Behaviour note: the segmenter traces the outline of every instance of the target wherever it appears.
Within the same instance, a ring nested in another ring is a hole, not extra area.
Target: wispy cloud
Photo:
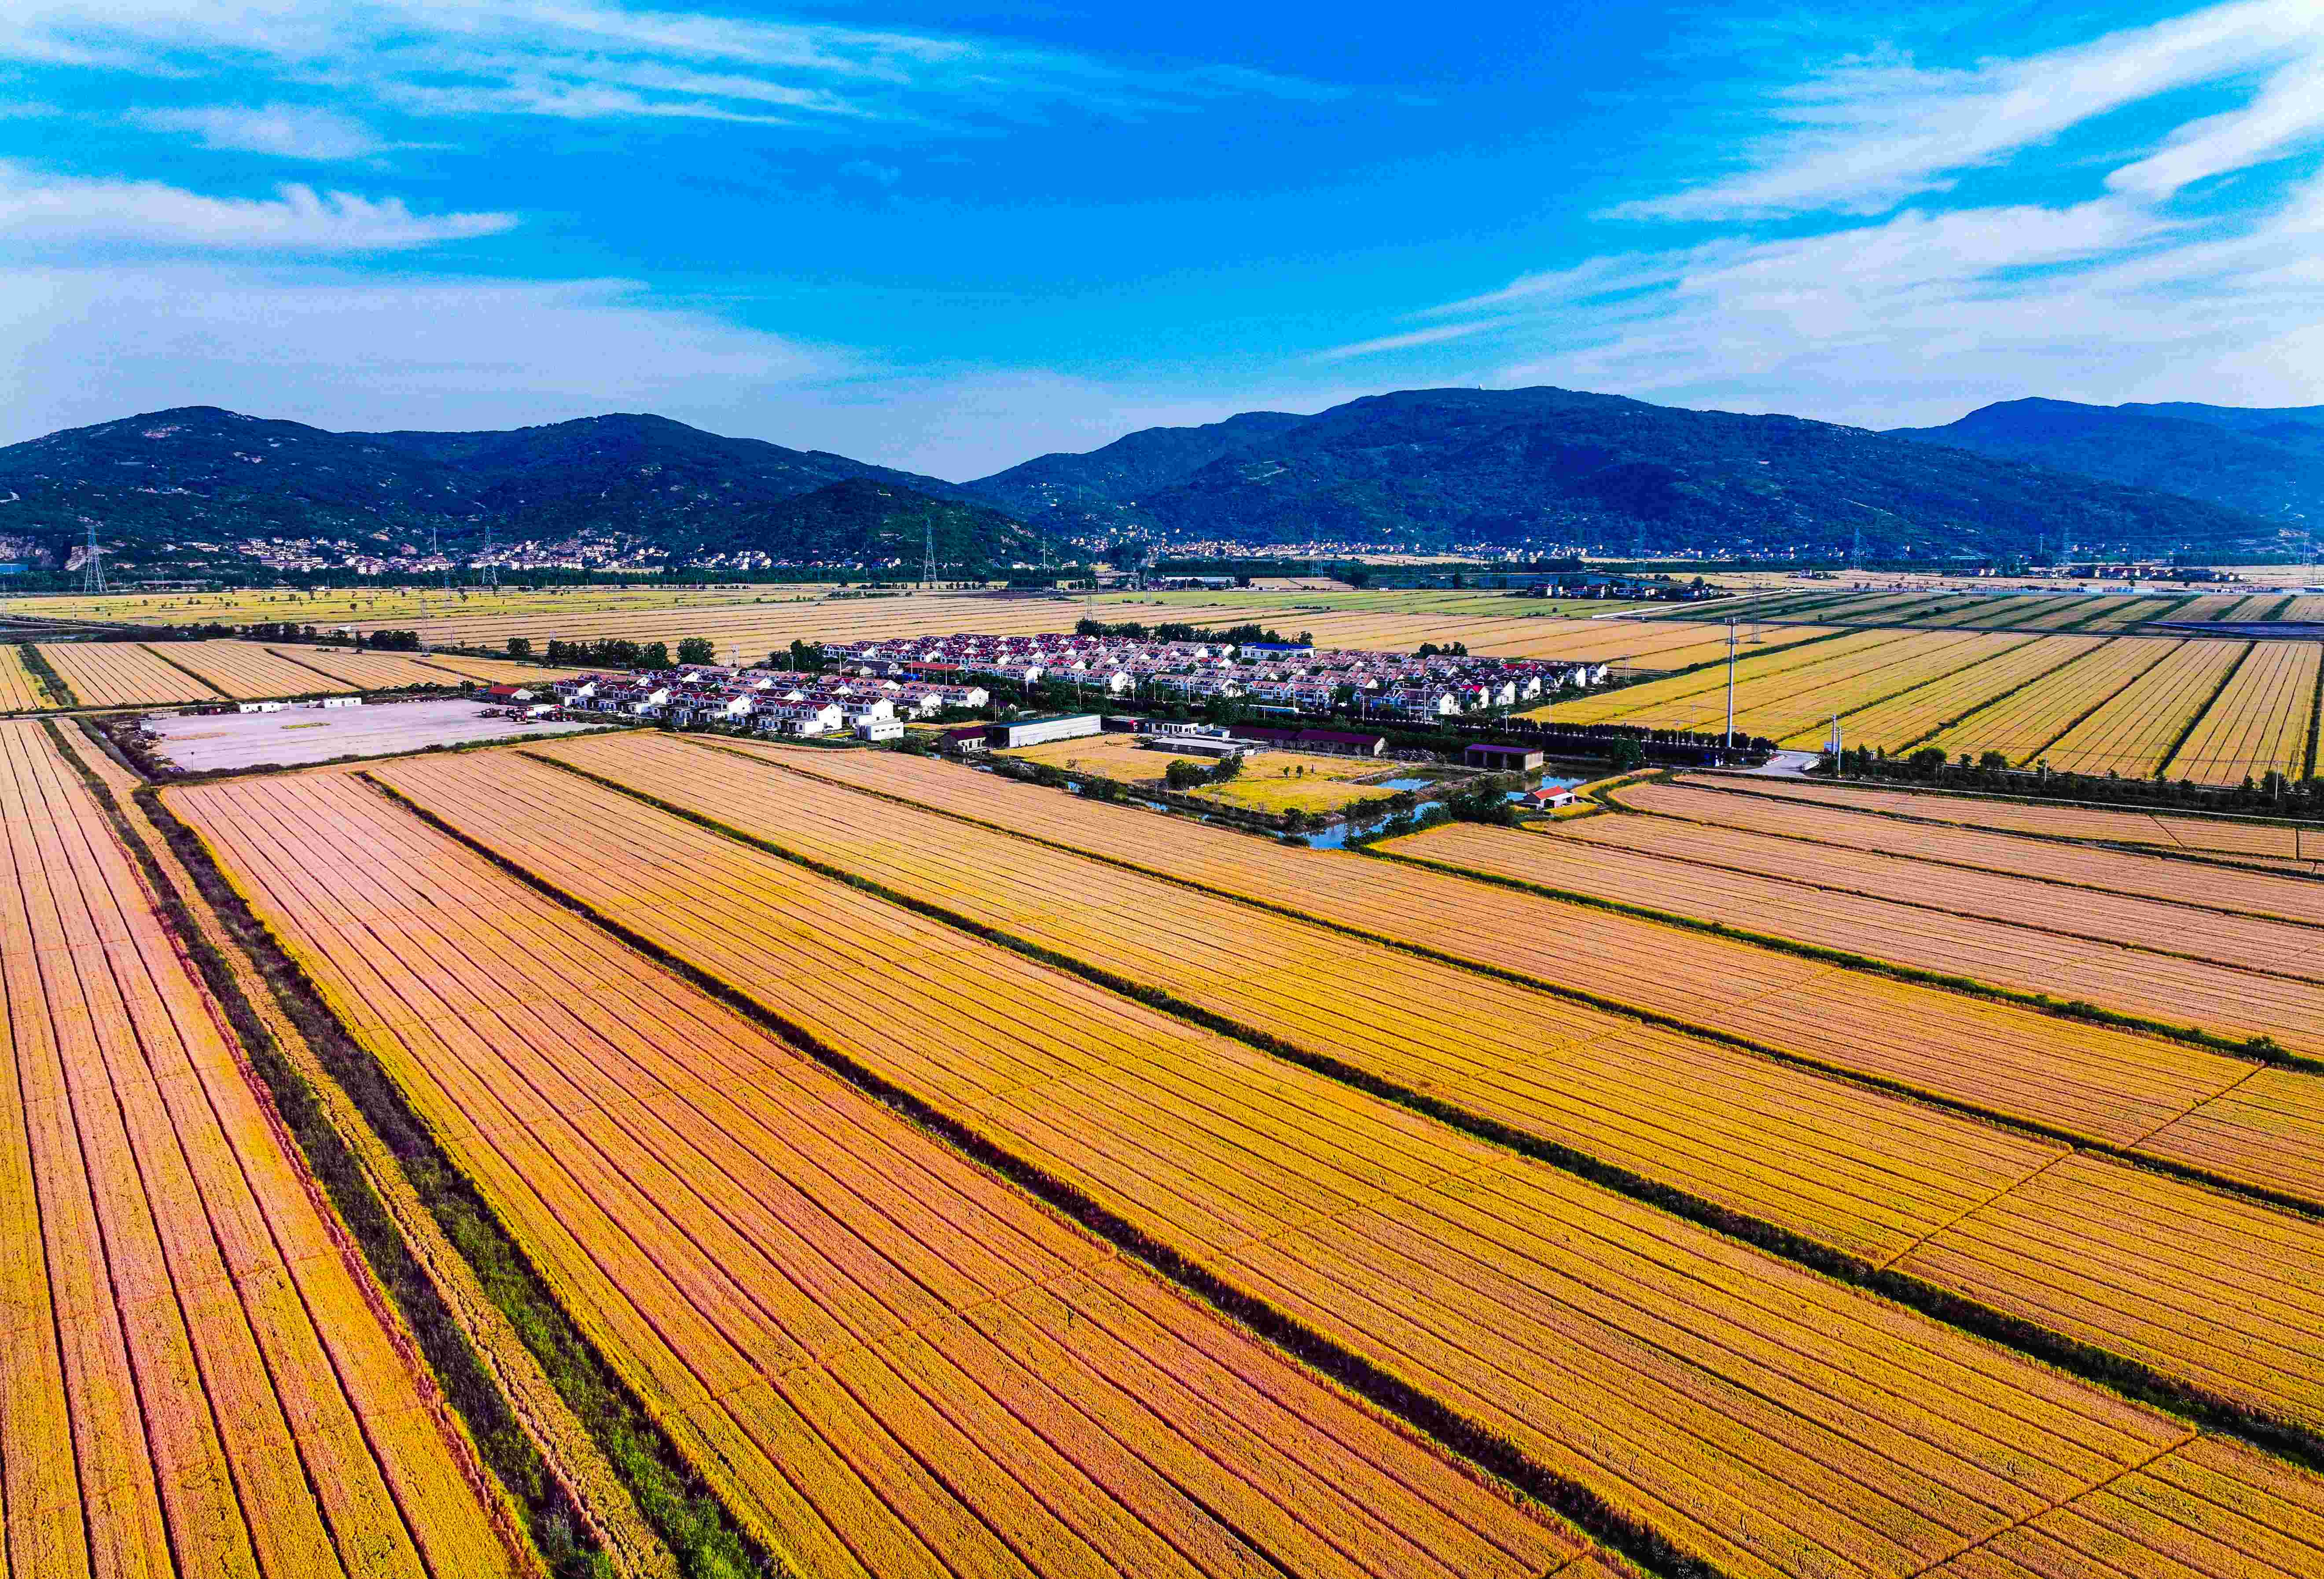
[[[1490,365],[1470,372],[1499,382],[1554,381],[1679,400],[1792,410],[1881,426],[1956,416],[1963,404],[2033,391],[2094,400],[2193,397],[2281,404],[2324,397],[2324,182],[2313,156],[2324,144],[2324,8],[2309,0],[2242,0],[2062,50],[1950,72],[1894,61],[1853,62],[1774,96],[1784,132],[1757,148],[1747,168],[1613,210],[1619,218],[1716,224],[1720,234],[1690,244],[1607,253],[1406,315],[1406,327],[1335,348],[1327,357],[1385,356],[1448,339],[1470,343]],[[2149,127],[2145,142],[2089,170],[2041,170],[2041,146],[2100,115],[2198,86],[2238,100],[2228,111]],[[2038,183],[2081,188],[2070,201],[1964,204],[1951,200],[1958,174],[2020,153],[2032,157]],[[2200,182],[2246,177],[2232,205],[2185,201]]]
[[[2290,87],[2324,47],[2324,8],[2310,0],[2239,0],[2149,26],[2113,32],[2084,45],[1960,69],[1923,69],[1904,58],[1886,55],[1849,60],[1781,92],[1770,108],[1782,130],[1746,150],[1739,170],[1677,191],[1620,205],[1609,211],[1616,217],[1673,220],[1748,219],[1819,212],[1877,213],[1916,196],[1949,190],[1957,176],[2041,144],[2094,117],[2175,89],[2278,67]],[[2310,93],[2305,122],[2324,118],[2324,103]],[[2236,118],[2250,124],[2256,105]]]
[[[191,133],[208,149],[255,152],[316,161],[337,161],[373,157],[392,146],[358,120],[323,108],[278,104],[255,107],[224,106],[136,111],[129,117],[136,124],[156,132]]]
[[[0,14],[0,60],[198,77],[227,68],[356,96],[413,115],[511,115],[574,119],[685,118],[836,128],[954,131],[1043,118],[1063,108],[1135,119],[1230,96],[1338,97],[1342,88],[1230,65],[1130,66],[1079,53],[968,36],[747,19],[705,11],[650,11],[588,0],[19,0]]]
[[[343,191],[318,192],[307,185],[284,185],[270,198],[219,198],[157,182],[70,178],[44,174],[17,162],[0,161],[0,241],[21,244],[76,243],[130,244],[159,249],[301,253],[344,253],[400,250],[503,232],[517,223],[512,216],[493,213],[417,216],[399,198],[374,199]]]

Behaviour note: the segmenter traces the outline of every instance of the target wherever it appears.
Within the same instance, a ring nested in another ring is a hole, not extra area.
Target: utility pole
[[[85,595],[102,595],[107,591],[101,562],[101,550],[97,540],[97,527],[92,521],[87,528],[85,561],[82,570],[82,591]]]
[[[1735,730],[1735,694],[1736,675],[1737,621],[1731,615],[1729,620],[1728,645],[1729,650],[1726,725],[1723,747],[1731,750]]]

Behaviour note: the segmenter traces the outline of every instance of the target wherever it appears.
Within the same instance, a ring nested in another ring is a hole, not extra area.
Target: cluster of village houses
[[[568,710],[669,720],[680,725],[741,724],[763,733],[809,736],[850,730],[872,739],[894,738],[906,720],[986,706],[996,685],[1016,693],[1045,682],[1073,684],[1093,702],[1131,700],[1193,703],[1231,698],[1275,713],[1323,717],[1342,710],[1380,721],[1429,720],[1535,702],[1569,684],[1595,685],[1605,678],[1604,663],[1322,649],[1279,644],[1148,640],[1062,634],[1019,637],[969,635],[912,638],[824,646],[822,672],[699,666],[657,673],[585,675],[555,684],[557,702]]]

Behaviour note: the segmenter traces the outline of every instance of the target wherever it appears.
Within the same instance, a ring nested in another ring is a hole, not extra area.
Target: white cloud
[[[2324,124],[2324,97],[2310,87],[2314,60],[2324,52],[2324,6],[2312,0],[2237,0],[2150,26],[2116,32],[2083,45],[2023,59],[1987,61],[1970,70],[1927,69],[1888,57],[1849,61],[1782,94],[1773,113],[1788,129],[1748,151],[1746,170],[1668,195],[1620,205],[1610,212],[1617,217],[1677,220],[1757,218],[1815,212],[1878,213],[1916,195],[1950,190],[1952,177],[2043,142],[2098,115],[2176,89],[2257,70],[2280,69],[2277,87],[2249,109],[2219,118],[2205,136],[2220,149],[2237,141],[2242,125],[2270,118],[2280,124],[2274,142]]]
[[[192,76],[236,69],[422,115],[509,115],[580,118],[677,117],[830,126],[966,127],[1036,119],[1063,106],[1133,118],[1226,96],[1325,97],[1342,89],[1236,67],[1130,67],[1073,52],[961,36],[746,19],[700,12],[634,10],[599,0],[16,0],[0,14],[0,60]]]
[[[366,158],[385,151],[390,145],[358,120],[323,108],[286,105],[254,107],[222,106],[135,111],[129,117],[136,124],[154,131],[193,133],[206,149],[249,151],[318,161],[334,161]]]
[[[42,174],[19,163],[0,160],[0,242],[25,244],[134,244],[160,248],[296,252],[351,252],[397,250],[502,232],[516,222],[504,214],[414,215],[400,198],[373,199],[341,191],[318,192],[304,185],[284,185],[266,199],[211,197],[158,182],[60,177]]]
[[[2324,142],[2324,5],[2246,0],[2046,54],[1946,74],[1887,64],[1854,66],[1779,99],[1799,129],[1760,150],[1755,168],[1621,210],[1626,216],[1729,222],[1711,241],[1596,256],[1406,316],[1409,326],[1327,352],[1331,358],[1388,357],[1437,342],[1471,347],[1469,376],[1505,384],[1549,381],[1689,404],[1786,410],[1878,427],[1946,421],[1968,406],[2033,392],[2098,402],[2162,399],[2300,405],[2324,398],[2324,180],[2312,156]],[[1949,174],[2054,136],[2096,116],[2190,85],[2242,93],[2234,109],[2150,131],[2108,169],[2070,172],[2089,195],[2054,204],[1947,206]],[[2233,205],[2183,202],[2197,182],[2242,176]],[[1787,234],[1756,235],[1748,219],[1782,214]]]
[[[0,389],[10,442],[54,429],[169,406],[202,402],[344,428],[504,427],[622,409],[699,410],[706,390],[730,417],[774,392],[851,372],[844,356],[694,311],[650,305],[639,283],[608,279],[562,283],[352,275],[332,269],[190,262],[136,268],[22,267],[1,271]]]
[[[603,279],[558,284],[410,275],[377,279],[326,267],[183,262],[137,268],[0,267],[0,445],[169,406],[208,404],[343,430],[506,428],[620,410],[649,410],[718,432],[837,453],[956,480],[986,474],[1049,449],[1093,449],[1137,427],[1213,421],[1264,400],[1089,381],[1045,371],[968,367],[899,373],[847,351],[735,324],[706,312],[659,304],[640,282]],[[1292,409],[1310,409],[1360,391],[1305,391]]]

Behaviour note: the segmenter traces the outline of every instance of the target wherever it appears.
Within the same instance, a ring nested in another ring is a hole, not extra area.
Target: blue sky
[[[961,478],[1156,422],[1196,422],[1257,407],[1306,410],[1385,388],[1555,383],[1682,405],[1789,412],[1874,427],[1942,421],[1997,398],[2324,403],[2324,3],[1897,5],[1474,5],[1446,8],[1252,5],[629,5],[581,0],[14,0],[0,19],[0,442],[168,404],[211,403],[340,427],[510,426],[626,409]]]

